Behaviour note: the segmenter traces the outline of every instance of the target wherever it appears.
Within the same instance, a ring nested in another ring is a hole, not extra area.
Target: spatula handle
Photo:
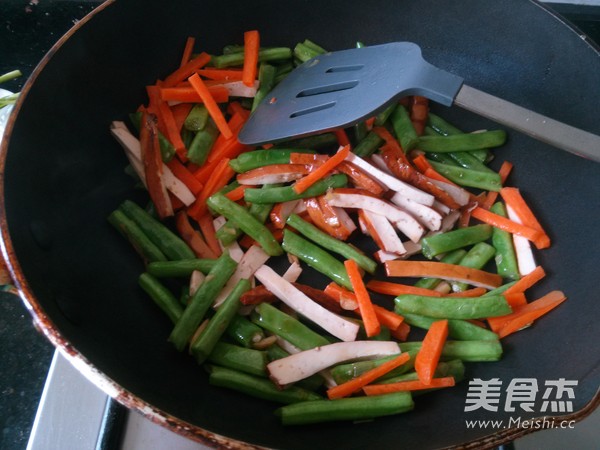
[[[600,163],[600,136],[581,130],[549,118],[471,87],[463,85],[458,92],[454,100],[456,105],[524,133],[541,141],[572,153]]]

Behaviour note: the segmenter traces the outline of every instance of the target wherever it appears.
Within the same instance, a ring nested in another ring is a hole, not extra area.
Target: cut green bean
[[[114,210],[108,217],[109,223],[115,227],[131,244],[136,251],[146,262],[165,261],[168,259],[161,250],[147,237],[138,225],[120,210]]]
[[[366,372],[375,368],[397,357],[396,355],[370,360],[341,364],[330,369],[330,373],[337,384],[342,384],[359,376]],[[414,368],[414,360],[419,350],[412,350],[409,352],[410,357],[409,361],[394,369],[378,379],[380,381],[389,378],[395,377],[415,369]]]
[[[292,51],[290,48],[282,47],[275,47],[271,48],[264,48],[259,51],[258,62],[277,61],[285,60],[292,57]],[[244,51],[226,54],[212,57],[211,62],[212,66],[219,68],[223,68],[243,65],[244,59]]]
[[[441,262],[452,264],[458,264],[461,259],[466,255],[466,250],[459,249],[450,252],[445,255],[441,260]],[[418,287],[430,289],[434,289],[442,280],[438,278],[427,278],[427,277],[419,280],[415,283],[415,287]]]
[[[22,74],[20,70],[13,70],[8,72],[1,75],[0,76],[0,83],[3,83],[19,77],[23,75]]]
[[[488,292],[482,296],[492,296],[499,295],[503,294],[506,290],[515,284],[516,284],[516,281],[512,281],[501,286]]]
[[[303,42],[304,45],[311,49],[315,52],[322,54],[327,53],[327,50],[320,46],[314,42],[306,38]]]
[[[421,240],[422,252],[424,256],[430,259],[438,255],[484,241],[490,238],[492,234],[492,226],[485,224],[481,224],[468,227],[462,228],[447,232],[425,237]]]
[[[465,151],[458,151],[456,152],[449,152],[448,154],[453,161],[460,166],[468,169],[477,171],[494,173],[496,173],[476,157],[469,152]]]
[[[212,120],[209,120],[205,127],[197,132],[192,140],[187,152],[187,156],[189,160],[198,165],[203,165],[205,162],[216,140],[219,133],[217,128]]]
[[[475,362],[496,361],[500,359],[502,355],[502,347],[500,341],[488,340],[458,341],[448,340],[445,344],[442,351],[442,358],[446,360],[459,359],[466,362]],[[420,350],[422,342],[401,342],[399,345],[402,351]]]
[[[284,389],[278,388],[274,383],[267,379],[258,377],[222,367],[216,366],[209,366],[210,375],[208,380],[211,385],[228,388],[258,398],[279,403],[290,404],[301,402],[319,400],[323,398],[320,395],[297,386],[291,386]]]
[[[203,103],[198,103],[193,106],[189,112],[184,122],[184,128],[190,131],[197,132],[201,130],[205,127],[208,122],[209,115],[206,107]]]
[[[176,152],[174,147],[168,139],[159,131],[158,135],[159,139],[159,143],[161,154],[162,159],[165,163],[170,161],[174,156]],[[133,125],[139,133],[140,127],[141,122],[142,112],[136,112],[129,115],[131,121]]]
[[[431,161],[435,161],[436,162],[458,167],[459,165],[450,155],[452,154],[448,153],[445,153],[429,152],[426,154],[426,158]]]
[[[411,395],[408,391],[368,397],[357,397],[332,400],[320,400],[297,403],[279,408],[276,413],[281,419],[283,425],[300,425],[345,420],[367,420],[382,416],[398,414],[412,410],[414,406]]]
[[[120,210],[136,223],[154,244],[171,260],[194,259],[195,255],[185,242],[159,221],[155,219],[143,209],[135,203],[129,200],[125,200],[120,206]]]
[[[248,279],[240,279],[236,285],[217,310],[214,316],[209,320],[208,324],[194,341],[191,345],[191,353],[196,359],[198,363],[204,362],[224,333],[241,306],[239,299],[243,293],[250,289],[250,283]]]
[[[419,141],[419,138],[414,128],[408,112],[404,106],[399,103],[390,116],[395,135],[400,143],[403,150],[407,152],[415,147]]]
[[[512,235],[506,231],[494,227],[492,233],[492,244],[495,249],[495,260],[498,274],[505,278],[516,280],[520,278],[520,276]],[[490,211],[503,217],[507,217],[507,212],[503,203],[497,201],[490,209]]]
[[[173,323],[177,323],[183,313],[183,308],[179,302],[175,297],[161,282],[151,275],[147,273],[142,273],[139,278],[138,282],[143,289],[169,318]]]
[[[430,112],[428,116],[428,120],[430,125],[437,133],[445,136],[450,135],[461,134],[465,133],[435,114]],[[473,150],[469,152],[483,163],[488,162],[492,156],[489,150],[485,149],[478,150]]]
[[[262,328],[250,321],[247,317],[240,315],[235,315],[227,328],[226,332],[229,337],[238,344],[249,349],[255,344],[266,338]]]
[[[353,128],[355,138],[356,142],[359,142],[365,139],[369,131],[368,131],[366,122],[362,121],[354,125]]]
[[[494,130],[472,133],[457,134],[445,136],[420,136],[418,139],[418,148],[424,151],[445,152],[455,152],[477,150],[500,146],[504,144],[506,140],[506,132],[503,130]]]
[[[275,76],[276,71],[274,66],[265,63],[261,63],[258,74],[259,87],[254,98],[252,106],[251,111],[254,111],[261,101],[264,99],[274,86]]]
[[[485,190],[498,192],[502,187],[500,175],[494,172],[484,172],[467,169],[463,167],[453,166],[433,161],[430,161],[431,164],[435,170],[453,182],[462,186],[477,188]]]
[[[283,251],[281,247],[273,235],[264,225],[248,212],[245,208],[230,200],[218,192],[207,199],[207,205],[213,210],[227,218],[234,225],[258,242],[266,253],[271,256],[281,255]]]
[[[333,252],[341,255],[347,259],[352,259],[363,269],[372,274],[374,273],[377,267],[377,263],[354,247],[347,244],[325,233],[316,227],[295,214],[291,214],[287,220],[287,224],[315,243]]]
[[[197,270],[205,274],[209,273],[216,263],[217,259],[187,259],[189,260],[169,261],[160,261],[149,263],[146,269],[148,273],[156,277],[162,278],[173,277],[179,277],[183,278],[191,276],[193,271]]]
[[[493,258],[496,252],[494,247],[484,242],[479,242],[472,247],[458,264],[462,266],[477,269],[483,269],[486,264]],[[453,281],[451,284],[453,292],[462,292],[468,288],[469,284],[464,282]]]
[[[256,168],[276,164],[290,164],[290,153],[314,153],[313,150],[291,148],[281,149],[257,150],[243,153],[229,162],[230,167],[238,173],[243,173]]]
[[[383,126],[394,111],[396,108],[397,104],[398,103],[394,101],[382,111],[376,115],[374,123],[374,125],[379,126]]]
[[[251,320],[258,325],[267,330],[281,337],[302,350],[307,350],[316,347],[329,344],[327,339],[309,328],[296,319],[267,303],[262,303],[256,307],[251,315]]]
[[[293,186],[287,186],[267,189],[249,188],[245,190],[244,197],[247,202],[256,203],[280,203],[293,200],[318,196],[326,193],[328,189],[345,187],[347,184],[347,178],[345,174],[335,174],[318,181],[308,188],[303,193],[299,194],[294,191]]]
[[[239,346],[219,341],[214,347],[208,358],[208,362],[224,367],[245,373],[265,378],[268,376],[266,367],[267,363],[267,357],[266,352]]]
[[[421,315],[438,319],[479,319],[509,314],[513,311],[502,295],[493,296],[471,297],[433,297],[408,294],[406,295],[401,295],[395,298],[395,311],[399,314],[409,313]]]
[[[467,321],[455,319],[448,319],[448,336],[458,340],[497,340],[499,339],[497,335],[491,331],[471,323]],[[404,313],[403,315],[405,322],[412,326],[424,329],[428,329],[437,319],[420,315],[408,313]]]
[[[353,148],[353,153],[360,157],[365,158],[370,156],[384,143],[383,139],[376,133],[371,131]]]
[[[192,297],[182,316],[175,326],[170,335],[169,339],[179,351],[183,351],[192,336],[196,331],[210,307],[237,267],[237,263],[225,252],[218,258],[216,263]]]
[[[311,267],[327,276],[340,285],[352,290],[352,285],[350,281],[346,270],[343,263],[338,260],[326,251],[288,229],[284,229],[282,246],[286,252],[296,256]]]

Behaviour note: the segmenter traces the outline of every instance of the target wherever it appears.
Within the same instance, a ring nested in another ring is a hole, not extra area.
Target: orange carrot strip
[[[431,296],[440,296],[443,295],[439,292],[431,289],[423,288],[397,283],[373,280],[370,280],[365,286],[370,290],[382,294],[395,296],[407,294]]]
[[[486,293],[488,291],[487,290],[481,287],[478,287],[470,289],[460,292],[456,292],[445,295],[448,297],[478,297]]]
[[[197,74],[192,74],[188,79],[193,87],[202,99],[209,113],[215,124],[221,133],[227,139],[231,138],[233,134],[226,121],[222,113],[207,87],[202,80]]]
[[[171,106],[171,110],[176,124],[177,129],[181,132],[184,123],[190,111],[194,104],[188,103],[180,103],[175,105]]]
[[[190,87],[176,87],[160,88],[160,96],[163,101],[167,101],[191,103],[204,103],[204,101],[191,85]],[[217,103],[226,103],[229,99],[229,91],[224,86],[211,86],[207,88],[213,99]]]
[[[517,331],[552,310],[566,300],[566,296],[560,291],[552,291],[544,296],[526,305],[519,308],[511,314],[507,321],[498,332],[498,337],[503,338]]]
[[[451,387],[455,385],[454,377],[445,377],[441,378],[435,378],[428,384],[416,380],[412,381],[405,381],[393,383],[370,385],[363,387],[363,391],[367,396],[388,394],[395,392],[420,390],[436,388]]]
[[[424,175],[431,179],[443,182],[457,186],[457,185],[440,174],[432,168],[427,168],[424,173]]]
[[[507,161],[504,161],[501,166],[499,172],[498,172],[500,176],[502,185],[504,185],[513,167],[513,164]],[[484,202],[480,206],[485,209],[489,210],[496,201],[499,193],[495,191],[490,191],[487,196]]]
[[[172,159],[166,164],[169,168],[177,178],[183,182],[194,195],[198,195],[198,193],[202,190],[203,186],[183,164],[176,159]]]
[[[329,159],[328,155],[305,153],[290,153],[290,164],[303,164],[310,165],[321,164]]]
[[[146,90],[149,100],[147,112],[155,115],[157,119],[157,126],[159,130],[163,135],[167,135],[166,127],[159,106],[162,102],[160,94],[160,88],[156,85],[149,85],[151,86],[146,86]]]
[[[190,58],[192,54],[194,45],[195,45],[195,38],[193,37],[188,37],[186,41],[186,42],[182,56],[180,67],[182,67],[189,62]]]
[[[260,45],[260,39],[259,32],[255,30],[244,32],[244,58],[242,78],[243,83],[247,86],[252,87],[257,75],[257,68]]]
[[[350,152],[350,146],[346,145],[338,150],[336,154],[331,157],[307,176],[297,181],[293,186],[293,190],[298,194],[302,193],[316,182],[325,176],[347,157]]]
[[[394,330],[390,328],[390,332],[391,336],[398,340],[403,342],[407,340],[410,332],[411,328],[406,322],[402,322],[398,328]]]
[[[242,70],[236,69],[223,69],[205,68],[197,71],[200,76],[213,80],[234,81],[242,81]]]
[[[380,332],[380,324],[375,312],[368,292],[363,282],[363,280],[357,264],[354,260],[345,260],[344,264],[358,303],[360,314],[362,318],[367,337],[377,336]]]
[[[217,238],[212,216],[208,211],[207,213],[195,220],[198,222],[198,223],[203,236],[207,244],[214,253],[218,256],[222,255],[222,251]]]
[[[504,292],[505,295],[515,293],[520,293],[524,292],[531,287],[536,283],[545,277],[545,271],[541,266],[537,266],[533,271],[528,274],[524,276],[513,285]]]
[[[244,194],[245,190],[250,186],[241,185],[224,195],[230,200],[236,202],[243,199],[244,198]]]
[[[365,121],[366,126],[369,131],[373,128],[376,118],[375,116],[367,119]]]
[[[380,378],[392,370],[406,363],[410,359],[410,355],[407,353],[403,353],[393,359],[382,364],[362,374],[355,378],[327,390],[327,395],[330,400],[347,397],[360,390],[367,385]]]
[[[334,133],[340,146],[350,146],[350,141],[345,130],[343,128],[339,128],[334,131]]]
[[[419,154],[419,155],[413,158],[412,161],[415,166],[420,172],[424,174],[427,170],[428,169],[432,169],[433,171],[433,168],[429,162],[423,154]]]
[[[426,385],[430,385],[434,375],[444,345],[448,335],[448,320],[444,319],[432,323],[422,343],[422,345],[415,359],[415,367],[419,380]]]
[[[237,101],[233,101],[228,104],[227,108],[227,112],[231,115],[233,116],[233,115],[237,114],[241,116],[245,119],[249,118],[250,112],[250,111],[242,107],[242,105]]]
[[[527,302],[527,301],[524,293],[518,293],[518,292],[506,294],[506,292],[505,291],[504,296],[507,302],[513,309],[516,307],[522,306],[528,303]]]
[[[213,259],[217,257],[215,253],[208,245],[198,232],[192,226],[189,221],[186,212],[181,211],[176,214],[175,221],[177,230],[180,236],[189,246],[198,258],[208,258]]]
[[[195,202],[190,207],[188,210],[188,214],[194,218],[198,218],[204,215],[207,211],[207,207],[206,200],[221,188],[225,186],[234,173],[233,169],[230,168],[229,164],[229,159],[225,159],[221,160],[205,184],[203,189],[197,197]]]
[[[347,240],[351,233],[347,227],[343,226],[334,227],[328,223],[317,198],[309,198],[305,200],[305,205],[309,216],[313,224],[328,234],[336,238],[344,241]]]
[[[471,216],[483,222],[510,233],[521,236],[535,243],[541,233],[538,229],[531,228],[527,226],[518,223],[480,207],[477,207],[472,210]]]
[[[385,267],[387,275],[393,277],[426,277],[441,278],[447,280],[451,280],[464,281],[470,284],[487,288],[495,288],[501,285],[502,279],[499,275],[472,268],[439,262],[425,261],[401,261],[395,260],[385,262]]]
[[[429,109],[429,100],[425,97],[415,95],[412,97],[410,117],[412,123],[414,127],[416,132],[419,136],[423,134],[427,120]]]
[[[242,144],[236,139],[230,141],[220,152],[218,158],[206,163],[192,174],[204,185],[222,159],[231,159],[235,158],[240,154],[248,149],[248,147]]]
[[[176,150],[178,157],[184,161],[187,160],[186,154],[187,150],[181,136],[181,134],[172,111],[165,101],[159,103],[159,109],[165,125],[167,137]]]
[[[550,238],[544,230],[534,214],[525,201],[517,188],[512,188],[506,187],[501,189],[500,194],[508,206],[512,209],[525,225],[538,230],[542,234],[534,243],[538,249],[548,248],[550,245]]]
[[[238,143],[237,136],[243,125],[247,119],[247,116],[234,113],[227,124],[233,135],[231,138],[227,138],[222,134],[219,135],[212,147],[207,159],[209,163],[223,158],[223,153],[227,151],[228,148]]]
[[[163,87],[170,87],[174,86],[191,76],[197,70],[206,65],[210,61],[211,57],[207,53],[203,52],[202,53],[179,68],[168,76],[165,78]]]

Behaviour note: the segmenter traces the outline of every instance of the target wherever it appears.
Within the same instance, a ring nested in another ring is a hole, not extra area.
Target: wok
[[[499,430],[465,427],[465,419],[509,420],[509,411],[464,413],[468,384],[417,399],[414,412],[359,424],[338,423],[284,429],[272,413],[274,405],[207,385],[207,376],[191,357],[177,353],[166,340],[172,326],[136,285],[142,263],[107,223],[105,218],[125,198],[143,199],[123,170],[127,160],[108,132],[109,121],[122,118],[144,100],[144,86],[169,72],[177,63],[186,36],[194,35],[202,48],[217,54],[224,43],[241,42],[243,30],[258,28],[266,45],[293,45],[307,37],[332,50],[352,47],[357,39],[369,44],[408,40],[419,44],[430,63],[461,76],[470,85],[587,131],[600,133],[597,107],[600,103],[600,53],[537,2],[514,0],[500,2],[462,1],[310,1],[284,2],[273,0],[255,2],[130,0],[104,3],[55,45],[27,82],[8,128],[1,152],[1,207],[2,250],[16,288],[42,331],[87,376],[119,402],[182,434],[227,447],[260,446],[283,448],[431,448],[458,446],[469,448],[493,446],[532,431],[515,427]],[[564,289],[569,300],[529,330],[514,335],[504,340],[505,355],[500,363],[468,364],[467,380],[499,378],[507,385],[513,378],[534,378],[540,383],[561,378],[578,381],[569,419],[579,419],[590,413],[599,403],[600,358],[598,352],[597,256],[600,251],[596,219],[600,204],[600,166],[511,131],[508,144],[496,151],[495,168],[505,159],[515,163],[512,181],[531,201],[555,244],[538,259],[550,275],[532,291],[531,299],[553,289]],[[464,129],[495,128],[491,122],[461,110],[436,107],[436,111]],[[523,419],[545,415],[538,410],[517,413]]]

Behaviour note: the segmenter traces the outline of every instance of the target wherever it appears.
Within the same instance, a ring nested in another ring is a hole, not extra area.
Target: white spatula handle
[[[524,133],[541,141],[585,158],[600,162],[600,136],[584,131],[549,118],[463,84],[455,97],[454,104]]]

